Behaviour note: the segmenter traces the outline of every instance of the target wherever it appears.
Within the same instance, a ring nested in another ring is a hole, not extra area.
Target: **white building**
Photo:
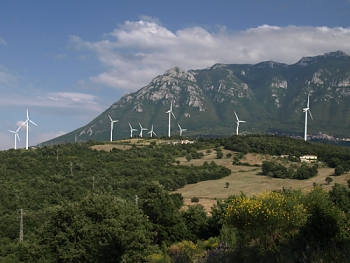
[[[299,157],[301,162],[309,162],[307,163],[313,162],[317,162],[317,156],[313,155],[303,155],[305,156],[301,156]]]

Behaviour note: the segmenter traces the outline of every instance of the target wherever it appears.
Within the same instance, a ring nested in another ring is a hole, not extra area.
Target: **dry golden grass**
[[[130,145],[134,145],[137,147],[142,147],[146,145],[150,145],[150,143],[154,141],[158,145],[168,143],[170,142],[151,138],[139,139],[141,138],[131,138],[133,139],[119,140],[114,142],[108,143],[101,145],[95,145],[91,147],[93,149],[106,151],[110,151],[114,148],[124,150],[130,149],[132,146]]]
[[[320,168],[318,175],[307,180],[299,180],[272,178],[258,174],[262,171],[260,167],[244,166],[237,166],[232,164],[232,158],[216,159],[216,153],[214,150],[209,154],[204,151],[202,152],[206,155],[201,159],[196,159],[189,162],[183,157],[178,159],[184,165],[202,165],[204,161],[213,162],[231,169],[232,173],[230,176],[217,180],[206,181],[188,185],[174,192],[183,194],[185,205],[192,205],[196,203],[191,203],[191,197],[199,197],[199,203],[205,207],[206,211],[210,211],[211,207],[215,204],[217,199],[223,199],[234,194],[239,194],[242,192],[248,195],[258,194],[266,190],[267,191],[285,188],[290,188],[306,190],[306,191],[312,189],[314,182],[323,186],[326,190],[330,190],[335,182],[347,185],[347,182],[350,178],[350,174],[345,174],[341,176],[332,176],[333,180],[331,184],[327,185],[325,181],[326,176],[330,176],[334,173],[334,169],[330,168]],[[247,154],[242,160],[242,162],[248,162],[251,164],[261,164],[263,160],[268,160],[273,158],[269,156],[256,154]],[[223,150],[224,156],[231,151]],[[226,187],[226,182],[230,183],[227,189]]]
[[[109,152],[110,151],[114,148],[122,150],[126,150],[131,148],[131,146],[129,145],[113,144],[106,144],[102,145],[95,145],[90,148],[95,149],[101,151],[101,150]]]
[[[258,194],[266,190],[267,191],[285,188],[291,188],[307,190],[312,189],[314,182],[322,186],[329,191],[334,183],[338,183],[347,185],[347,182],[350,178],[350,174],[345,174],[341,176],[332,176],[333,180],[332,184],[326,185],[325,178],[332,175],[335,169],[330,168],[320,168],[318,175],[307,180],[297,180],[272,178],[258,174],[262,171],[260,167],[232,165],[233,157],[236,153],[229,150],[223,149],[223,159],[216,159],[216,151],[212,149],[210,153],[207,153],[207,150],[200,150],[204,155],[203,159],[194,159],[188,162],[185,157],[176,158],[183,165],[188,165],[201,166],[206,160],[209,164],[212,160],[217,164],[231,169],[232,174],[222,179],[201,182],[196,184],[190,184],[174,192],[183,194],[185,205],[192,205],[196,203],[191,203],[191,197],[199,197],[199,204],[203,205],[208,212],[215,203],[217,199],[224,199],[231,195],[242,192],[248,195]],[[156,141],[158,145],[162,143],[166,143],[170,141],[163,142],[155,139],[141,139],[136,138],[125,140],[114,143],[92,146],[93,149],[109,151],[115,148],[123,150],[130,149],[133,143],[138,147],[150,144],[151,141]],[[257,164],[261,165],[263,161],[267,160],[282,161],[278,158],[261,154],[247,154],[242,158],[241,162],[248,163],[252,165]],[[229,158],[225,156],[230,152],[233,156]],[[226,189],[226,182],[230,184]]]

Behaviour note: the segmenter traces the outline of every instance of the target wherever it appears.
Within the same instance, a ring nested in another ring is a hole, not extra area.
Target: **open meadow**
[[[325,167],[318,169],[318,175],[312,178],[305,180],[288,179],[272,178],[267,176],[261,175],[261,167],[240,165],[232,165],[233,159],[237,153],[222,148],[223,158],[218,159],[216,150],[211,149],[197,151],[205,155],[200,159],[193,159],[187,162],[186,157],[180,157],[176,159],[182,165],[188,165],[201,166],[205,162],[209,163],[213,161],[217,164],[228,168],[232,171],[231,175],[221,179],[200,182],[195,184],[189,184],[182,188],[173,192],[176,193],[181,193],[184,198],[185,205],[193,205],[197,203],[191,203],[191,198],[196,197],[200,198],[198,204],[203,205],[208,213],[217,199],[223,199],[229,197],[230,195],[244,193],[248,195],[252,195],[260,193],[264,191],[268,191],[285,188],[289,188],[302,189],[306,191],[312,189],[314,183],[321,185],[327,190],[331,189],[333,184],[336,183],[347,185],[347,182],[350,178],[350,173],[339,176],[333,176],[334,169]],[[114,148],[122,150],[130,149],[134,145],[141,147],[145,145],[149,145],[151,141],[156,141],[158,145],[167,142],[154,139],[143,139],[135,138],[133,139],[123,140],[116,143],[108,143],[101,145],[92,146],[93,149],[99,150],[110,151]],[[240,161],[252,165],[261,165],[263,161],[287,162],[284,159],[268,155],[249,153],[244,156]],[[326,184],[325,177],[332,176],[333,182],[329,184]],[[300,163],[292,163],[295,165],[300,165]],[[228,153],[232,156],[227,157]],[[228,182],[228,187],[225,186]]]
[[[313,182],[323,186],[326,190],[331,190],[333,183],[338,183],[347,185],[347,180],[350,180],[350,173],[339,176],[332,176],[333,182],[328,185],[325,180],[326,176],[331,176],[334,172],[334,168],[318,168],[318,175],[312,178],[305,180],[288,179],[272,178],[264,175],[260,175],[261,171],[261,167],[233,165],[232,162],[233,158],[227,158],[226,154],[230,153],[235,154],[231,151],[223,149],[224,156],[221,160],[216,158],[216,150],[208,153],[204,149],[204,157],[201,159],[194,159],[188,162],[184,157],[178,158],[182,165],[202,165],[205,161],[209,162],[213,161],[219,165],[222,165],[232,170],[232,175],[218,180],[205,181],[194,184],[189,184],[174,192],[183,194],[185,205],[193,205],[197,203],[191,203],[191,197],[199,197],[199,203],[204,206],[207,211],[210,211],[211,207],[215,204],[217,199],[223,199],[234,194],[239,194],[242,192],[248,195],[252,195],[267,191],[285,188],[289,188],[302,189],[306,191],[313,188]],[[274,157],[257,154],[248,154],[243,157],[241,161],[249,163],[252,165],[257,164],[262,164],[262,161],[269,160]],[[226,182],[230,184],[226,188]]]

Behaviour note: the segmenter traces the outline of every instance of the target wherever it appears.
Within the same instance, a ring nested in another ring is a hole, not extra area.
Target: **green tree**
[[[125,201],[106,194],[92,194],[85,197],[82,201],[73,203],[66,203],[56,208],[52,209],[48,221],[43,225],[39,231],[41,238],[39,243],[42,248],[42,254],[53,260],[48,262],[140,262],[150,247],[152,238],[150,230],[151,226],[147,219],[139,209],[133,205]]]
[[[189,163],[192,159],[192,155],[191,154],[187,154],[186,157],[186,159]]]
[[[333,181],[333,178],[329,176],[328,175],[325,179],[326,183],[329,184]]]
[[[187,237],[187,229],[178,209],[174,203],[169,193],[165,189],[164,187],[157,182],[151,182],[146,184],[140,192],[139,197],[139,206],[147,216],[149,220],[152,224],[152,231],[154,234],[154,244],[160,244],[164,242],[169,245],[169,244],[183,240]]]
[[[190,205],[187,210],[182,211],[181,215],[184,219],[186,225],[188,229],[188,238],[193,241],[195,241],[198,239],[206,239],[210,237],[208,232],[208,218],[203,206],[198,204],[196,205]]]
[[[331,242],[335,240],[341,232],[344,225],[344,217],[340,209],[336,207],[329,197],[328,192],[321,187],[316,185],[312,191],[308,193],[305,199],[305,205],[307,209],[307,213],[309,214],[306,224],[300,228],[300,234],[301,244],[307,243],[313,241],[323,245]]]
[[[220,159],[223,157],[223,152],[221,151],[217,151],[217,158]]]
[[[329,190],[329,194],[330,198],[336,206],[346,213],[349,213],[350,211],[350,190],[346,186],[341,184],[335,183],[330,192]]]
[[[336,176],[338,176],[344,173],[344,169],[343,166],[339,165],[335,167],[335,172],[334,172]]]

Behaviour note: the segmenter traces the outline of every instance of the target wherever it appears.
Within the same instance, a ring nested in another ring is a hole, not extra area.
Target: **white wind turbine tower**
[[[139,136],[142,137],[142,134],[143,130],[149,130],[147,128],[143,128],[139,122],[140,130],[141,128]]]
[[[15,131],[9,130],[9,132],[14,133],[15,145],[14,149],[17,149],[17,143],[16,145],[17,137],[20,142],[20,136],[19,138],[18,131],[20,130],[21,126],[19,126],[19,128]]]
[[[182,132],[185,131],[187,131],[187,129],[182,129],[180,125],[178,123],[178,126],[180,130],[180,136],[182,136]]]
[[[26,124],[27,128],[26,133],[26,149],[28,149],[29,139],[29,122],[30,122],[36,126],[37,126],[37,124],[33,122],[33,121],[29,119],[29,115],[28,110],[27,108],[27,117],[26,121],[21,124],[21,126],[25,124]]]
[[[110,141],[113,141],[113,129],[114,123],[118,122],[118,120],[112,120],[112,117],[111,119],[110,115],[107,116],[109,117],[111,124],[111,128]]]
[[[309,94],[308,96],[307,104],[306,108],[303,108],[303,112],[305,113],[305,123],[304,136],[304,140],[307,141],[307,114],[309,113],[312,120],[313,120],[313,118],[310,110],[309,103]]]
[[[137,129],[132,128],[131,124],[129,122],[130,130],[130,138],[133,138],[133,131],[137,131]]]
[[[156,134],[153,129],[153,123],[151,129],[148,133],[148,135],[149,133],[152,138],[154,134],[156,137]]]
[[[168,131],[168,137],[170,137],[171,129],[170,131],[171,127],[170,129],[171,123],[171,116],[172,114],[175,120],[176,118],[174,114],[173,115],[172,106],[172,101],[171,104],[170,111],[169,109],[166,113],[170,114],[169,115]]]
[[[237,121],[236,122],[237,126],[236,131],[236,135],[240,134],[239,133],[239,123],[245,123],[245,121],[239,120],[239,119],[235,111],[234,111],[236,118]]]

